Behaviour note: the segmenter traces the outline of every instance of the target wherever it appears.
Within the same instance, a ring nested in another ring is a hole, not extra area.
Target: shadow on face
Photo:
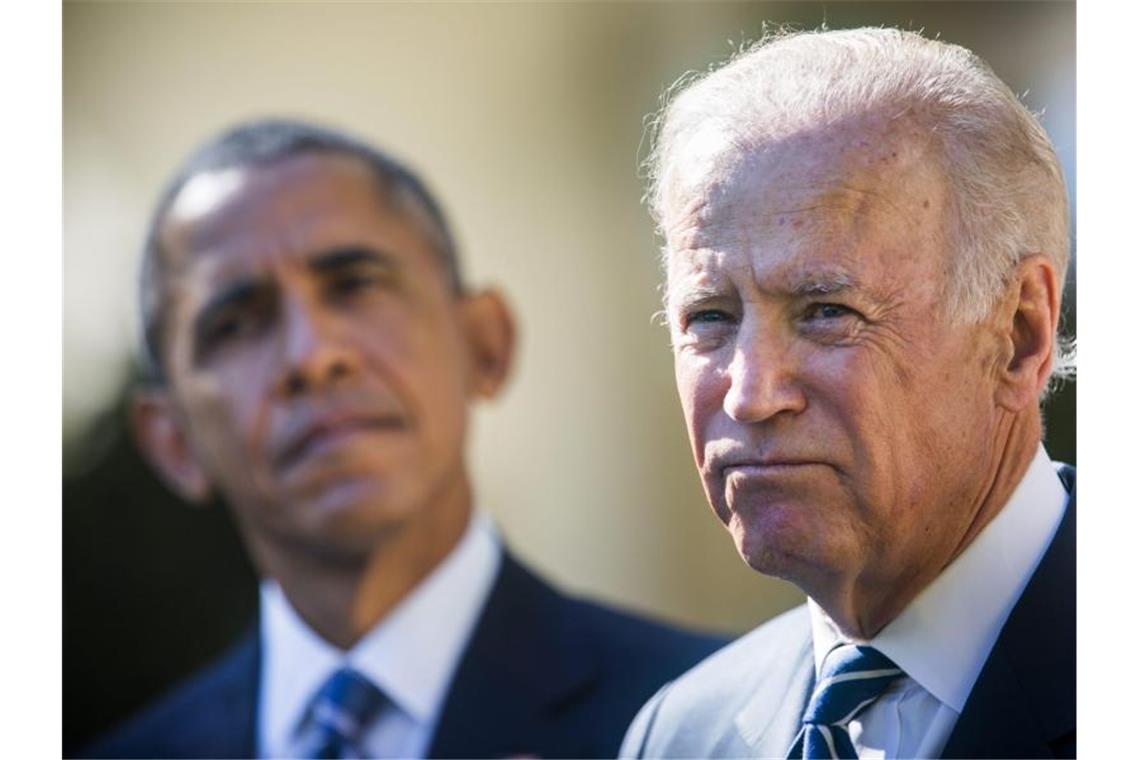
[[[231,505],[246,539],[256,546],[299,546],[311,551],[354,554],[366,553],[386,532],[414,522],[463,525],[469,508],[469,491],[463,457],[468,402],[497,393],[509,370],[513,333],[510,317],[501,299],[492,292],[455,294],[427,216],[411,200],[387,191],[367,165],[352,156],[313,152],[263,165],[197,175],[175,197],[160,232],[169,270],[163,354],[168,384],[139,398],[134,419],[142,447],[168,482],[186,498],[198,502],[216,487]]]

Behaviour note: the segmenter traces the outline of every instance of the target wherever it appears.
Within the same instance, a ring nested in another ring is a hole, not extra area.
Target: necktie
[[[349,668],[341,668],[328,679],[314,699],[311,708],[311,717],[317,728],[318,737],[312,757],[327,759],[361,755],[360,740],[365,730],[387,700],[383,693],[363,675]]]
[[[857,755],[846,726],[858,713],[881,695],[891,683],[903,675],[903,671],[884,655],[869,646],[841,645],[831,650],[825,658],[819,679],[803,718],[801,730],[789,751],[787,758],[814,759],[819,758],[845,758],[854,760]]]

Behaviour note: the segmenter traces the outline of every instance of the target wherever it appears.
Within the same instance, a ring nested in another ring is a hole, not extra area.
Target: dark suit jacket
[[[1076,492],[1075,469],[1065,466],[1058,471],[1070,495],[1064,518],[1046,552],[1003,627],[943,751],[943,757],[1075,757],[1076,742],[1076,636],[1075,531]],[[623,756],[652,757],[784,757],[794,738],[814,685],[814,664],[809,616],[805,605],[780,616],[718,652],[678,680],[661,689],[637,716],[622,747]]]
[[[613,757],[636,710],[659,687],[724,643],[721,639],[685,633],[560,594],[505,554],[499,574],[452,682],[429,750],[430,757],[500,757],[523,755],[546,757]],[[230,654],[84,753],[84,757],[224,758],[254,757],[261,648],[256,631],[242,640]]]

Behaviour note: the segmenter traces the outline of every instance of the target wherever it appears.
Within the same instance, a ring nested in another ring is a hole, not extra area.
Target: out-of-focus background
[[[301,116],[346,129],[398,155],[422,172],[449,212],[471,282],[501,286],[517,312],[522,338],[516,375],[502,400],[478,412],[471,448],[479,504],[492,514],[516,553],[562,587],[695,627],[741,632],[802,600],[795,588],[748,571],[707,507],[690,456],[675,391],[666,334],[651,318],[659,307],[657,245],[641,200],[646,117],[657,109],[663,89],[687,71],[704,69],[762,34],[765,22],[838,28],[870,24],[918,29],[976,50],[1044,120],[1074,191],[1075,12],[1073,3],[674,3],[490,4],[66,3],[64,7],[64,734],[65,753],[216,654],[254,619],[257,582],[221,505],[199,510],[179,504],[149,475],[125,433],[124,402],[135,342],[135,270],[148,212],[168,174],[195,144],[236,120],[263,115]],[[1070,384],[1048,405],[1048,446],[1054,457],[1075,462],[1075,388]],[[1071,272],[1066,324],[1075,331]]]

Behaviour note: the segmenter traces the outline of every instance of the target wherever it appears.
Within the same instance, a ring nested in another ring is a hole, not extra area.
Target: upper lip
[[[360,409],[343,408],[326,410],[316,413],[307,415],[288,425],[281,444],[276,447],[274,462],[279,467],[285,467],[302,458],[310,447],[328,435],[354,430],[377,429],[391,429],[402,427],[405,423],[404,416],[394,413]]]
[[[711,463],[715,470],[723,472],[731,468],[753,467],[757,468],[814,464],[822,463],[818,458],[796,455],[751,453],[742,451],[722,454],[714,457]]]

